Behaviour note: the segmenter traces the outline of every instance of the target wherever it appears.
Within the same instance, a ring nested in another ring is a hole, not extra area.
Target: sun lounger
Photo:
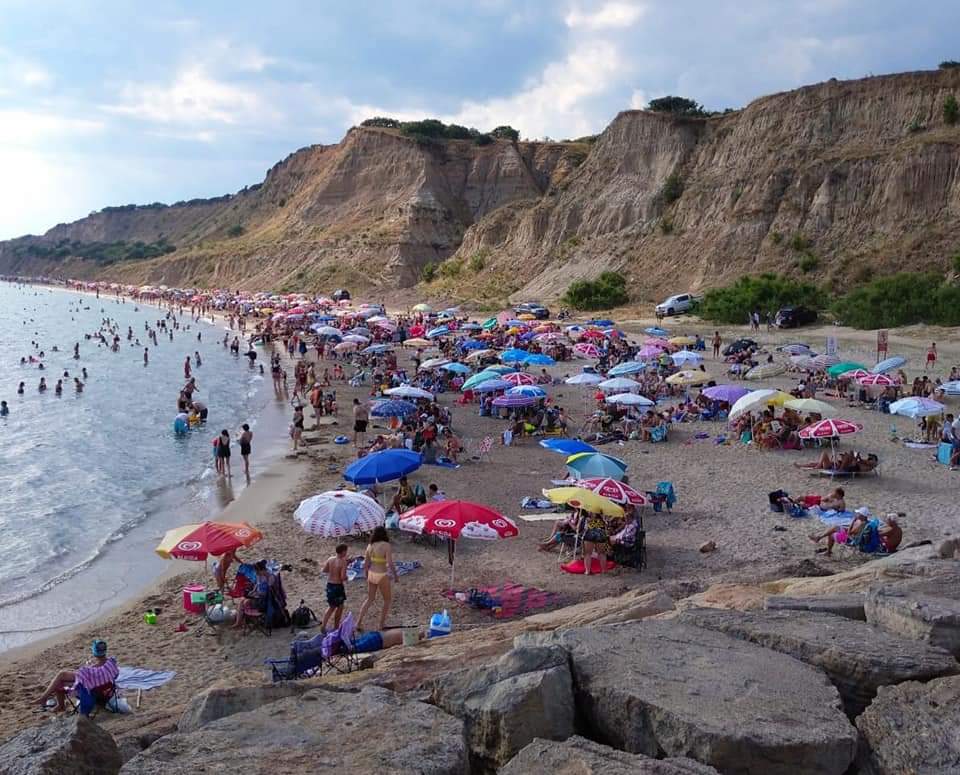
[[[872,475],[880,476],[879,465],[871,471],[867,472],[824,469],[814,469],[810,472],[812,476],[824,477],[828,477],[832,480],[836,478],[851,478],[862,477]]]

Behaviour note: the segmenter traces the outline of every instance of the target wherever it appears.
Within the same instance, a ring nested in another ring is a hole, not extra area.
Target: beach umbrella
[[[608,477],[623,480],[628,465],[623,461],[617,458],[597,452],[591,453],[585,452],[572,455],[565,461],[569,471],[576,479],[591,477]]]
[[[642,371],[646,368],[644,364],[636,361],[629,361],[616,365],[608,371],[608,376],[612,377],[623,376],[629,374],[633,374]]]
[[[392,397],[412,399],[423,399],[432,400],[434,396],[432,393],[426,390],[409,385],[401,385],[397,387],[387,389],[384,393]]]
[[[445,500],[420,505],[404,513],[399,520],[399,529],[418,534],[429,534],[448,539],[450,543],[451,582],[453,581],[455,570],[455,543],[460,537],[483,540],[497,540],[515,537],[519,535],[518,527],[514,522],[488,506],[469,501],[453,500]]]
[[[468,339],[460,342],[461,349],[469,351],[482,350],[486,350],[486,344],[481,341],[472,339]]]
[[[774,389],[753,390],[739,399],[733,405],[729,413],[729,419],[732,420],[741,414],[773,406],[783,406],[785,402],[794,399],[790,394]]]
[[[420,370],[428,370],[442,366],[450,362],[450,359],[439,357],[438,358],[434,358],[423,361],[420,366]]]
[[[867,387],[882,388],[899,385],[901,381],[896,377],[892,377],[885,374],[868,374],[858,378],[857,381],[861,386]]]
[[[597,387],[601,390],[609,392],[621,393],[640,390],[640,384],[634,380],[624,377],[615,377],[598,383]]]
[[[644,332],[652,336],[659,337],[667,337],[669,334],[669,332],[662,328],[658,327],[649,327],[644,329]]]
[[[427,332],[426,336],[428,339],[432,339],[449,334],[451,330],[446,326],[441,326],[431,330]]]
[[[614,479],[597,477],[579,480],[575,487],[586,489],[617,504],[640,506],[648,505],[652,502],[647,495],[620,481]]]
[[[646,345],[637,352],[636,359],[654,359],[658,358],[665,348],[655,345]]]
[[[503,375],[503,379],[515,386],[530,385],[536,385],[536,380],[532,375],[521,372],[511,372]]]
[[[529,354],[526,350],[518,349],[514,348],[503,351],[500,355],[500,360],[506,363],[523,361]]]
[[[596,452],[597,450],[589,444],[578,439],[552,438],[539,441],[539,445],[553,452],[561,453],[570,456],[582,452]]]
[[[777,350],[785,353],[789,355],[810,355],[810,349],[809,345],[802,343],[792,343],[778,347]]]
[[[550,356],[540,353],[529,353],[522,360],[523,363],[527,365],[532,365],[545,366],[554,365],[556,361]]]
[[[347,343],[358,344],[365,344],[369,341],[369,337],[359,334],[349,334],[343,337],[343,341]]]
[[[681,350],[671,355],[672,360],[676,366],[695,365],[699,365],[703,360],[703,356],[699,353],[688,350]]]
[[[941,389],[945,395],[952,396],[956,396],[960,395],[960,380],[956,380],[954,381],[949,381],[941,385]]]
[[[500,375],[499,373],[488,369],[486,369],[470,377],[463,383],[461,390],[465,391],[473,389],[485,382],[491,380],[499,379]],[[506,384],[510,387],[510,382]]]
[[[905,357],[899,356],[892,356],[882,361],[878,362],[875,366],[871,367],[870,372],[880,374],[899,368],[906,364],[907,360]]]
[[[889,410],[890,414],[896,414],[912,418],[936,416],[942,414],[946,409],[945,405],[927,398],[921,397],[907,397],[894,402],[889,405]]]
[[[334,351],[338,353],[349,352],[358,349],[358,345],[356,342],[348,341],[344,341],[334,347]]]
[[[484,381],[472,388],[477,392],[483,393],[488,392],[504,391],[512,387],[511,383],[496,377]]]
[[[564,504],[593,513],[611,517],[622,517],[624,513],[621,506],[589,489],[577,486],[566,486],[542,490],[543,495],[552,502],[558,504]]]
[[[523,396],[533,398],[537,400],[545,399],[547,395],[546,391],[542,388],[538,386],[525,384],[512,387],[506,391],[506,395],[513,396]],[[506,377],[510,375],[504,375],[504,381],[509,381]]]
[[[584,372],[568,378],[563,382],[569,385],[585,385],[589,386],[596,385],[604,381],[603,377],[597,374],[586,372]]]
[[[710,374],[700,371],[683,370],[667,377],[666,382],[672,385],[695,385],[702,384],[709,381],[714,378]]]
[[[446,364],[441,367],[444,370],[461,374],[467,374],[471,372],[471,368],[464,364],[455,362],[453,363]]]
[[[490,349],[482,349],[480,350],[475,350],[465,357],[464,360],[468,362],[477,362],[494,354],[494,350]]]
[[[431,312],[431,305],[424,303],[419,303],[412,308],[412,311],[417,312],[423,313],[427,313]]]
[[[353,335],[361,336],[369,339],[371,333],[369,329],[365,327],[361,326],[356,326],[348,332]]]
[[[608,403],[635,406],[654,406],[655,402],[641,395],[633,393],[620,393],[606,397],[605,401]]]
[[[801,369],[811,369],[816,368],[814,364],[814,356],[807,354],[802,354],[798,355],[792,355],[789,359],[792,366]]]
[[[388,344],[374,344],[376,345],[371,345],[363,349],[361,353],[368,354],[381,354],[390,350],[392,350],[392,345]]]
[[[359,485],[391,481],[399,478],[418,469],[422,463],[420,454],[404,449],[390,449],[370,454],[351,463],[345,470],[344,477],[349,481]]]
[[[501,364],[493,364],[484,367],[484,371],[489,371],[500,375],[504,375],[516,372],[518,370],[513,367]]]
[[[179,559],[199,561],[205,561],[208,556],[220,556],[227,552],[249,546],[261,540],[262,533],[245,522],[233,523],[207,521],[197,524],[190,524],[169,530],[154,551],[165,559]]]
[[[686,347],[695,344],[696,341],[695,338],[687,336],[678,336],[667,339],[670,344],[677,346],[681,346]]]
[[[513,408],[520,407],[530,406],[538,402],[539,399],[535,397],[515,394],[513,395],[505,394],[498,397],[493,400],[493,405],[497,407]]]
[[[799,432],[799,436],[804,439],[837,438],[842,435],[846,435],[858,432],[864,428],[861,424],[843,419],[825,419],[802,428]]]
[[[416,405],[407,401],[394,399],[382,400],[375,403],[370,412],[373,417],[404,417],[417,412]]]
[[[868,376],[871,373],[858,368],[839,374],[838,379],[858,380],[862,377]]]
[[[712,400],[725,402],[733,405],[742,397],[750,392],[748,389],[734,385],[724,384],[705,388],[702,392],[706,397]]]
[[[403,346],[407,347],[424,348],[434,346],[434,343],[424,338],[417,337],[407,339],[403,342]]]
[[[783,404],[784,408],[792,409],[798,412],[803,412],[820,415],[828,418],[834,416],[837,410],[834,406],[825,402],[816,399],[808,398],[801,398],[787,401]]]
[[[824,353],[816,356],[813,360],[813,364],[817,369],[826,370],[829,366],[840,364],[840,359],[838,355],[834,354],[828,354]],[[857,367],[855,363],[853,367]]]
[[[590,359],[599,359],[602,355],[602,351],[596,345],[585,342],[579,342],[573,346],[573,352],[580,357]]]
[[[383,508],[374,500],[368,496],[360,493],[344,490],[325,492],[303,500],[294,513],[294,517],[307,533],[324,538],[337,538],[348,535],[370,532],[375,528],[384,524],[386,516]]]
[[[832,365],[829,365],[825,370],[828,375],[835,378],[846,372],[857,370],[867,371],[867,367],[861,363],[848,361],[836,362]],[[815,364],[820,366],[820,358],[825,356],[818,356],[814,360]]]
[[[343,332],[335,327],[324,325],[316,325],[312,327],[313,332],[319,336],[324,337],[335,337],[339,338],[343,336]]]
[[[786,367],[782,364],[778,363],[764,363],[751,368],[744,376],[744,378],[750,380],[767,378],[780,375],[786,371]]]

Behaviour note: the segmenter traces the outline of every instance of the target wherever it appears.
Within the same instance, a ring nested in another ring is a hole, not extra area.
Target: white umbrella
[[[389,389],[383,392],[392,397],[409,398],[420,399],[420,398],[429,400],[433,398],[433,394],[426,390],[409,385],[403,385]]]
[[[698,353],[684,349],[672,354],[671,357],[675,365],[679,366],[692,365],[699,365],[703,360],[703,356]]]
[[[897,414],[911,418],[937,416],[943,413],[946,408],[943,404],[933,400],[921,397],[907,397],[889,404],[889,410],[890,414]]]
[[[838,410],[832,405],[816,399],[808,398],[788,400],[782,405],[786,408],[789,408],[799,412],[806,412],[820,415],[826,418],[834,417]]]
[[[446,358],[433,358],[422,362],[420,368],[422,370],[427,370],[439,367],[450,363],[450,360]]]
[[[601,390],[608,391],[614,391],[618,393],[626,392],[639,391],[641,385],[634,380],[623,377],[617,377],[600,382],[598,386]]]
[[[731,420],[744,413],[764,408],[771,404],[782,406],[785,402],[794,399],[791,395],[778,390],[770,389],[761,389],[752,391],[743,396],[734,403],[729,413],[729,419]]]
[[[369,338],[361,335],[355,334],[351,334],[343,337],[343,341],[348,343],[361,344],[366,344],[369,340]]]
[[[635,406],[653,406],[654,402],[644,396],[633,393],[623,393],[609,396],[605,399],[607,403]]]
[[[574,385],[596,385],[604,381],[602,377],[596,374],[585,372],[583,372],[565,380],[565,384]]]
[[[373,499],[360,493],[345,490],[325,492],[303,500],[294,513],[294,518],[299,522],[306,532],[325,538],[336,538],[352,534],[369,532],[385,523],[385,510]]]

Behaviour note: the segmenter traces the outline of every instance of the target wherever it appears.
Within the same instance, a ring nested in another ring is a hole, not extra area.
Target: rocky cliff
[[[820,84],[757,99],[741,111],[709,118],[689,118],[639,111],[621,112],[594,143],[497,143],[480,147],[467,140],[424,144],[389,130],[353,128],[339,145],[303,148],[270,170],[263,183],[230,196],[163,207],[109,208],[75,223],[57,226],[45,235],[0,243],[0,272],[49,272],[173,284],[326,289],[339,284],[395,287],[415,284],[428,263],[442,267],[432,291],[466,297],[554,296],[572,280],[612,268],[627,274],[634,297],[648,298],[670,290],[701,289],[751,271],[778,270],[847,287],[879,273],[901,269],[944,268],[960,242],[960,127],[944,120],[943,100],[960,92],[960,70],[947,69]],[[115,260],[77,258],[86,243],[165,241],[176,250],[160,257]]]

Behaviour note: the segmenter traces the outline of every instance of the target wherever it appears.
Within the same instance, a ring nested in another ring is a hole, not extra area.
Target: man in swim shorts
[[[345,583],[348,563],[347,558],[348,544],[342,543],[336,546],[335,555],[328,558],[323,567],[323,572],[327,574],[328,578],[326,586],[326,596],[328,608],[322,619],[321,628],[323,632],[327,632],[327,623],[332,615],[334,621],[333,629],[339,628],[344,606],[346,599]]]
[[[353,398],[353,405],[354,427],[354,442],[355,448],[359,449],[365,442],[365,436],[369,419],[367,408],[357,398]]]

